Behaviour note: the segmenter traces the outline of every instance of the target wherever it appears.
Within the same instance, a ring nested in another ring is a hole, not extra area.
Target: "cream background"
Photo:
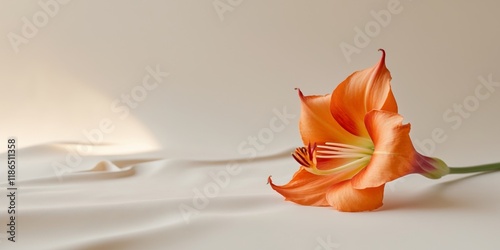
[[[316,249],[319,239],[329,237],[338,244],[337,249],[497,249],[500,245],[497,236],[500,209],[498,172],[453,182],[454,176],[434,182],[419,176],[411,176],[390,184],[386,191],[385,205],[379,212],[352,214],[340,213],[324,208],[301,207],[285,202],[265,184],[269,174],[279,183],[286,182],[298,167],[288,154],[300,141],[295,118],[249,161],[237,148],[240,144],[269,126],[276,109],[298,115],[299,107],[294,87],[300,87],[305,94],[326,94],[352,72],[371,66],[379,60],[378,47],[387,50],[387,65],[393,76],[392,86],[402,114],[412,125],[411,137],[416,141],[428,139],[435,128],[442,128],[447,137],[432,153],[454,166],[498,162],[500,144],[499,119],[500,91],[499,86],[454,130],[442,117],[446,111],[475,93],[479,76],[500,81],[498,1],[400,1],[401,13],[392,15],[390,23],[348,62],[339,47],[342,42],[353,44],[356,27],[362,28],[375,18],[369,12],[387,9],[387,1],[244,1],[220,19],[211,1],[71,1],[60,8],[27,44],[21,44],[17,54],[7,39],[10,31],[20,35],[24,17],[30,19],[42,9],[37,1],[3,1],[0,10],[0,90],[1,138],[16,136],[19,142],[19,242],[14,245],[2,238],[2,249],[31,249],[35,246],[44,249],[134,249],[141,247],[156,249]],[[222,171],[232,160],[240,160],[241,171],[189,224],[185,224],[178,208],[180,204],[190,204],[195,188],[202,188],[212,182],[208,173]],[[82,162],[59,181],[51,167],[54,161],[61,161],[81,143],[88,143],[83,131],[98,128],[101,119],[112,119],[115,130],[104,135],[105,145],[94,146],[92,152],[82,156]],[[123,119],[109,108],[112,103],[138,85],[147,73],[146,68],[157,66],[170,75]],[[6,209],[1,204],[0,214],[3,225]],[[2,174],[0,182],[4,190],[6,176]],[[81,173],[85,169],[95,169],[93,173]]]

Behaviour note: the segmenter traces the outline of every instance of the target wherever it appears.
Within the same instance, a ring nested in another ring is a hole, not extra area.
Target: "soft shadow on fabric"
[[[403,199],[395,199],[385,203],[383,207],[378,211],[402,210],[400,209],[411,210],[430,210],[454,208],[467,209],[471,209],[481,205],[463,199],[459,199],[455,193],[455,195],[445,193],[452,188],[462,184],[465,185],[472,179],[483,177],[488,174],[500,173],[500,171],[493,171],[468,176],[458,179],[437,184],[426,189],[414,196],[406,197]]]

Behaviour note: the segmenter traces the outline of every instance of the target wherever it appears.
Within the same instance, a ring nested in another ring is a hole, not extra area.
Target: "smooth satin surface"
[[[500,246],[496,240],[496,228],[500,221],[497,208],[500,204],[498,195],[500,172],[462,178],[448,177],[436,182],[415,174],[386,185],[384,207],[373,212],[359,213],[342,213],[327,207],[308,207],[286,202],[266,184],[267,176],[271,174],[277,183],[289,179],[295,164],[287,152],[251,159],[192,160],[161,157],[162,153],[131,154],[127,156],[99,155],[86,155],[79,167],[57,178],[51,165],[55,159],[63,159],[69,148],[56,145],[44,145],[20,150],[23,159],[18,182],[18,242],[13,245],[2,241],[2,249],[375,249],[402,249],[409,245],[413,248],[427,248],[432,241],[432,248],[464,249],[464,245],[485,249],[493,249]],[[179,208],[188,206],[193,208],[187,217]],[[223,172],[227,173],[228,179],[214,177]],[[5,212],[2,208],[2,224],[5,224]],[[4,194],[0,204],[6,204]],[[2,192],[7,183],[1,182]],[[228,172],[228,163],[231,168],[233,175]]]

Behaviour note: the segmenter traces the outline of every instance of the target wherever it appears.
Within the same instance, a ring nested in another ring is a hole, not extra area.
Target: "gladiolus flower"
[[[398,114],[397,104],[390,86],[391,75],[385,64],[385,51],[381,50],[382,54],[380,61],[375,66],[354,73],[337,86],[332,94],[320,96],[304,96],[299,89],[298,93],[301,101],[301,112],[299,127],[304,146],[296,149],[292,156],[301,165],[293,177],[287,184],[280,186],[273,183],[270,176],[268,180],[272,188],[285,197],[285,199],[302,205],[319,206],[331,206],[340,211],[364,211],[378,209],[382,204],[385,184],[408,174],[417,173],[430,178],[439,178],[449,173],[450,169],[442,160],[422,155],[415,150],[409,136],[410,124],[402,124],[403,117]]]

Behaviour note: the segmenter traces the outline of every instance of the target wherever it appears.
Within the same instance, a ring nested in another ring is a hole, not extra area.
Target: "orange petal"
[[[382,110],[390,111],[391,112],[398,113],[398,109],[396,101],[393,93],[392,90],[390,90],[385,103],[384,104],[381,109]]]
[[[349,179],[340,183],[334,185],[330,187],[327,191],[326,198],[329,204],[336,209],[340,211],[347,212],[357,212],[373,210],[378,208],[383,205],[384,185],[378,187],[362,189],[354,189]]]
[[[410,124],[402,125],[403,117],[396,113],[385,111],[375,110],[368,113],[365,119],[366,127],[375,145],[375,149],[369,164],[352,179],[353,186],[356,188],[361,188],[376,187],[408,174],[418,172],[418,168],[414,163],[416,152],[413,146],[409,135],[410,129]]]
[[[374,110],[368,113],[365,120],[366,126],[375,146],[374,152],[369,164],[354,177],[352,179],[353,187],[360,188],[376,187],[411,173],[418,173],[433,179],[439,178],[449,173],[449,168],[443,161],[437,158],[432,158],[421,155],[414,148],[409,135],[410,129],[410,124],[402,125],[403,117],[398,114],[390,112]]]
[[[298,92],[301,102],[301,113],[299,123],[299,128],[304,145],[313,144],[323,144],[326,142],[337,142],[349,144],[354,143],[361,138],[353,135],[344,129],[339,124],[333,117],[330,111],[330,102],[331,98],[330,95],[318,96],[304,96],[299,89]]]
[[[352,177],[353,173],[345,172],[334,175],[317,175],[307,172],[302,166],[294,175],[290,182],[282,186],[274,185],[270,176],[268,180],[273,189],[285,197],[285,200],[291,201],[302,205],[317,206],[327,206],[329,205],[325,198],[325,194],[328,188],[332,185]]]
[[[397,105],[390,86],[391,75],[385,65],[385,53],[382,49],[382,57],[378,64],[370,68],[356,72],[351,75],[338,86],[333,92],[331,99],[331,112],[333,116],[340,124],[344,128],[351,133],[360,136],[366,137],[368,136],[364,123],[364,118],[367,112],[376,109],[380,109],[390,111],[397,113]]]
[[[353,135],[341,127],[331,114],[330,109],[330,95],[316,96],[304,96],[302,92],[298,88],[298,92],[301,102],[301,111],[299,123],[299,129],[304,145],[322,145],[326,142],[336,142],[354,145],[366,144],[366,139]],[[317,164],[318,169],[329,169],[346,164],[351,159],[318,159]]]
[[[349,163],[353,161],[352,159],[348,158],[335,158],[327,159],[317,158],[316,167],[321,170],[327,170],[336,168],[344,165]]]

